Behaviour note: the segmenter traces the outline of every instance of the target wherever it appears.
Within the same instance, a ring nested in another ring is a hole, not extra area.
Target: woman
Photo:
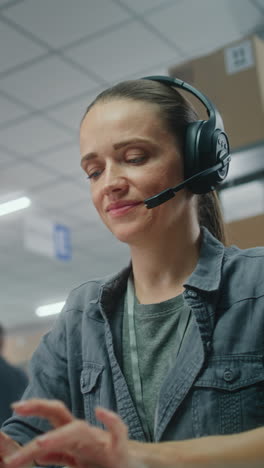
[[[263,248],[242,251],[235,247],[225,248],[223,225],[215,194],[196,195],[186,187],[170,200],[154,209],[147,210],[144,201],[167,188],[181,183],[185,176],[186,127],[198,118],[187,101],[172,87],[150,80],[136,80],[119,84],[103,93],[90,105],[82,122],[80,131],[81,165],[89,179],[93,202],[104,223],[119,240],[130,245],[131,265],[120,273],[111,277],[88,282],[72,292],[54,328],[43,340],[33,357],[31,382],[22,399],[38,398],[15,406],[16,414],[4,425],[2,439],[3,457],[16,451],[16,456],[4,460],[8,467],[15,468],[35,459],[40,464],[67,464],[71,466],[139,466],[142,462],[147,466],[174,466],[182,462],[188,464],[237,461],[246,456],[253,463],[257,456],[264,457],[261,447],[262,429],[250,430],[264,424],[263,313],[264,301],[263,268]],[[23,445],[52,427],[58,428],[43,438],[38,438],[19,451],[7,435]],[[48,402],[42,399],[61,400],[68,409],[55,401]]]

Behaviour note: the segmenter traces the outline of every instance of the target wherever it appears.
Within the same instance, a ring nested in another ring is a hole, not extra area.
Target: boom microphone
[[[171,188],[168,188],[157,194],[144,200],[145,205],[149,210],[160,205],[171,199],[175,196],[177,192],[184,188],[189,183],[203,178],[217,171],[224,169],[226,165],[230,162],[231,158],[230,154],[225,153],[218,158],[222,161],[217,164],[192,176],[176,186]],[[211,186],[211,190],[214,190],[215,187]]]

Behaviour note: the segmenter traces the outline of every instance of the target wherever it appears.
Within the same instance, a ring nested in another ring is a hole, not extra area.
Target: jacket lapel
[[[190,324],[175,365],[169,372],[162,385],[155,416],[155,440],[158,441],[160,440],[164,431],[173,415],[177,410],[184,399],[190,390],[204,363],[205,359],[205,352],[198,325],[194,315],[192,315]]]

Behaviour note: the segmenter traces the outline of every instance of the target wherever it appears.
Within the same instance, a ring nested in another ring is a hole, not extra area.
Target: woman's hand
[[[20,445],[11,438],[2,432],[0,432],[0,468],[2,468],[4,465],[3,461],[4,457],[10,456],[17,451],[20,447]]]
[[[250,466],[251,468],[263,466],[264,455],[263,442],[264,428],[260,428],[243,433],[226,436],[213,436],[190,440],[155,443],[151,444],[128,440],[126,427],[117,414],[102,408],[96,409],[96,418],[106,426],[107,430],[92,426],[85,421],[74,418],[67,408],[60,401],[35,399],[13,405],[16,412],[24,416],[37,416],[47,418],[55,428],[42,436],[38,437],[23,447],[18,446],[18,444],[4,434],[0,433],[0,468],[19,468],[34,464],[45,465],[66,465],[72,468],[140,468],[146,466],[154,468],[185,467],[221,467],[232,466],[241,467]]]
[[[75,468],[91,468],[97,466],[108,468],[137,468],[138,464],[132,461],[128,449],[127,429],[125,425],[115,413],[101,408],[96,408],[96,418],[106,426],[107,431],[93,426],[82,420],[74,418],[67,408],[60,401],[50,400],[34,399],[13,404],[13,407],[18,414],[25,416],[38,416],[48,419],[55,429],[39,437],[17,450],[15,454],[7,453],[4,455],[11,455],[4,458],[5,468],[17,468],[37,462],[40,465],[48,465],[52,464],[61,465],[66,465]]]

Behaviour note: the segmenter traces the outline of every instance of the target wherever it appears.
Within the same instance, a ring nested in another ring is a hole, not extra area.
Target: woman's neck
[[[177,233],[168,233],[168,235],[159,239],[157,238],[151,242],[149,240],[142,245],[136,245],[131,247],[131,252],[135,291],[138,299],[140,303],[156,303],[164,301],[173,297],[183,292],[183,285],[194,269],[197,263],[199,257],[200,243],[200,227],[197,225],[196,229],[184,230],[177,230]]]

